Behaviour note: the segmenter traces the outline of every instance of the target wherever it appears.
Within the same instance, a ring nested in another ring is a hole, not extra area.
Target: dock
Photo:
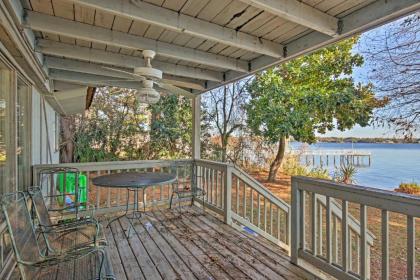
[[[320,150],[291,150],[290,154],[294,155],[299,156],[300,160],[304,160],[305,164],[314,166],[317,165],[322,167],[331,165],[338,166],[345,164],[347,165],[351,164],[358,167],[367,167],[371,165],[371,152],[351,149],[333,150],[329,150],[324,149]]]

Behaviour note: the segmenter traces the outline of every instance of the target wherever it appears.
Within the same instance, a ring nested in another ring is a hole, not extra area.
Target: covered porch
[[[381,251],[380,278],[389,279],[390,256],[389,251],[389,212],[398,213],[406,222],[406,279],[419,278],[417,243],[420,212],[420,199],[411,196],[359,186],[350,186],[327,181],[298,177],[292,179],[292,200],[290,204],[277,197],[264,186],[244,171],[231,164],[200,159],[200,95],[210,90],[253,74],[272,66],[308,53],[330,44],[417,11],[420,7],[417,0],[380,0],[372,1],[342,0],[306,1],[197,0],[175,1],[18,0],[5,0],[0,2],[0,96],[3,101],[0,130],[2,139],[1,193],[26,190],[28,186],[39,185],[39,171],[44,168],[75,167],[87,178],[87,203],[80,215],[98,217],[105,226],[109,218],[126,208],[126,194],[124,189],[114,190],[97,187],[91,181],[99,175],[131,171],[167,172],[174,167],[180,185],[200,188],[206,192],[203,198],[194,197],[192,207],[185,201],[181,207],[167,210],[173,189],[171,185],[151,186],[143,191],[137,201],[147,212],[135,226],[136,234],[128,239],[123,233],[127,226],[123,219],[105,230],[113,269],[118,279],[351,279],[371,279],[371,248]],[[74,163],[59,164],[57,133],[61,130],[56,118],[84,112],[93,98],[92,88],[104,85],[141,90],[143,85],[132,79],[135,69],[146,65],[140,53],[144,50],[153,50],[157,54],[152,66],[162,71],[164,81],[179,88],[176,92],[191,98],[193,122],[191,155],[189,159]],[[2,219],[0,226],[0,279],[20,278],[14,271],[16,264],[5,223]],[[377,209],[381,214],[381,233],[377,237],[368,230],[367,208]],[[73,264],[58,268],[52,278],[77,278],[75,268],[86,270],[90,268]],[[56,188],[44,188],[45,195],[55,194]],[[357,205],[357,212],[351,211],[349,204]],[[205,215],[198,207],[205,204]],[[135,201],[129,201],[129,207],[133,207]]]

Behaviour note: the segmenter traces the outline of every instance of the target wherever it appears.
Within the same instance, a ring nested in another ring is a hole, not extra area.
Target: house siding
[[[56,132],[59,125],[56,121],[56,113],[52,107],[47,102],[43,102],[43,97],[39,93],[35,87],[32,87],[32,164],[42,164],[59,163],[59,152],[56,148]],[[44,113],[44,107],[43,103],[45,104],[45,116]]]

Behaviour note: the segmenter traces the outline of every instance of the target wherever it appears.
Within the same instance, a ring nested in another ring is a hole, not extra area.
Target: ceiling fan
[[[158,69],[152,67],[151,60],[155,57],[156,53],[151,50],[143,50],[142,54],[143,54],[145,65],[144,67],[135,67],[133,72],[126,71],[121,69],[103,66],[103,68],[112,71],[124,73],[129,75],[133,78],[122,80],[125,81],[138,81],[141,83],[141,87],[138,89],[137,96],[138,101],[142,103],[153,104],[158,102],[160,98],[160,93],[175,94],[184,95],[189,94],[189,92],[176,86],[172,85],[170,80],[162,79],[162,71]]]

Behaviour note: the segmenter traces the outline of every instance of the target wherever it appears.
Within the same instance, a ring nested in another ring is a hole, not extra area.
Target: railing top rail
[[[116,169],[123,169],[149,167],[158,167],[167,166],[173,164],[181,164],[191,162],[193,161],[190,159],[178,159],[176,160],[147,160],[125,161],[117,161],[97,162],[75,163],[46,164],[37,165],[33,165],[33,168],[39,170],[44,168],[63,167],[73,167],[77,168],[81,171],[97,170]]]
[[[298,176],[292,176],[292,187],[296,187],[296,183],[300,189],[344,200],[351,202],[358,203],[377,208],[400,213],[417,217],[420,217],[420,197],[384,190],[356,185],[348,185],[327,180]]]
[[[194,161],[199,164],[208,165],[218,167],[222,166],[223,168],[230,167],[232,168],[232,172],[262,195],[267,198],[277,206],[284,210],[284,211],[288,212],[290,207],[287,203],[278,197],[254,178],[251,176],[249,174],[233,164],[229,163],[220,162],[207,160],[198,159]]]

